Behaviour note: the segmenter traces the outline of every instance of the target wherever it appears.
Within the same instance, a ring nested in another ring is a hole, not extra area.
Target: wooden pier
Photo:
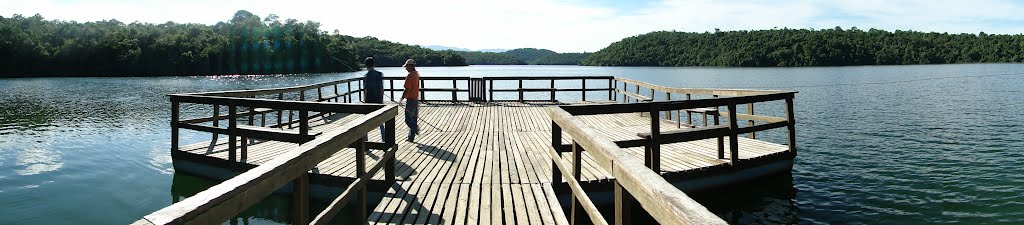
[[[578,219],[598,224],[629,224],[629,204],[635,204],[663,224],[716,224],[725,223],[679,190],[710,188],[768,173],[789,171],[795,153],[792,105],[794,92],[749,90],[678,89],[613,77],[502,77],[484,78],[424,77],[421,91],[451,93],[450,98],[428,101],[420,107],[420,133],[414,142],[403,141],[408,128],[397,120],[406,110],[395,104],[361,104],[361,78],[286,88],[172,95],[172,153],[176,170],[227,181],[141,219],[136,224],[211,224],[225,221],[266,196],[290,184],[295,205],[294,223],[326,224],[339,210],[353,210],[360,220],[354,223],[383,224],[576,224]],[[786,145],[755,139],[755,132],[787,127],[788,137]],[[209,133],[210,141],[178,146],[180,128]],[[333,203],[317,216],[305,215],[311,193]],[[783,116],[754,115],[753,105],[779,102]],[[594,202],[615,204],[615,221],[605,221]],[[383,192],[383,198],[371,212],[357,206],[366,204],[367,192]],[[386,78],[387,92],[401,91],[400,78]],[[573,101],[558,101],[555,94],[576,95]],[[551,94],[548,99],[528,99],[529,93]],[[528,87],[538,81],[550,81],[550,87]],[[581,82],[577,85],[557,88],[555,82]],[[746,112],[737,112],[737,106],[747,106]],[[607,98],[598,100],[592,96],[607,94]],[[571,200],[559,202],[559,196],[568,196]]]

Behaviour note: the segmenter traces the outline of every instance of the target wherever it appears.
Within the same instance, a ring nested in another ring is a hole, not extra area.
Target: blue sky
[[[802,0],[775,1],[763,0],[653,0],[631,1],[593,0],[439,0],[434,1],[412,0],[339,1],[325,0],[213,0],[190,0],[168,1],[144,0],[0,0],[0,15],[9,16],[16,14],[32,15],[38,13],[49,19],[88,21],[115,19],[125,22],[135,21],[160,23],[168,21],[211,24],[228,20],[235,11],[244,9],[261,16],[276,14],[282,17],[322,22],[322,29],[355,36],[371,36],[403,43],[425,45],[440,45],[473,49],[500,48],[508,49],[524,47],[545,48],[561,52],[595,51],[623,38],[653,31],[666,30],[701,32],[719,29],[728,30],[771,29],[776,27],[825,29],[837,26],[850,27],[963,33],[1024,34],[1024,1],[1000,0],[957,1],[939,0],[872,0],[840,1]]]

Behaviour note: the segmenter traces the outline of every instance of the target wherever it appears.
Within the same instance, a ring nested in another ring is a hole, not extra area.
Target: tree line
[[[362,57],[395,58],[378,64],[384,66],[397,66],[402,64],[392,62],[412,58],[426,66],[443,65],[466,65],[465,60],[453,52],[441,52],[369,38],[356,38],[340,34],[336,30],[332,35],[320,29],[320,23],[312,21],[301,22],[294,19],[283,20],[272,14],[263,19],[247,11],[242,10],[235,13],[231,20],[211,25],[173,23],[154,24],[137,22],[128,24],[115,20],[79,23],[74,21],[46,20],[39,14],[29,17],[15,15],[9,18],[0,16],[0,76],[11,77],[40,76],[141,76],[239,74],[277,74],[358,71]]]
[[[800,29],[779,29],[750,31],[706,32],[702,33],[688,32],[661,31],[630,37],[614,43],[582,60],[580,65],[601,66],[731,66],[754,67],[818,66],[888,65],[967,63],[1000,62],[1024,62],[1024,35],[992,35],[984,33],[974,34],[956,34],[897,30],[892,32],[877,29],[861,30],[856,28],[844,29],[837,27],[833,29],[818,30]]]
[[[525,48],[520,48],[498,53],[491,52],[469,51],[457,51],[456,53],[465,58],[467,63],[473,65],[566,65],[576,65],[584,58],[591,53],[558,53],[547,49]]]

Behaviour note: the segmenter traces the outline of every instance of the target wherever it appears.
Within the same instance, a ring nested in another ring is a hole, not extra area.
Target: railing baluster
[[[518,87],[519,101],[522,102],[524,101],[523,83],[523,82],[524,81],[520,79],[519,81],[518,79]]]
[[[659,104],[652,104],[650,110],[650,114],[651,122],[650,126],[651,132],[650,139],[648,145],[651,153],[650,158],[650,168],[656,173],[660,174],[660,146],[659,142],[660,130],[660,123],[659,112],[660,108],[661,108]]]
[[[352,88],[351,81],[347,81],[349,82],[346,82],[347,89],[346,96],[346,103],[352,103]]]
[[[573,141],[572,146],[573,154],[573,158],[572,162],[573,166],[573,171],[572,171],[575,182],[580,182],[581,180],[582,149],[582,147],[575,141]],[[584,212],[583,206],[578,198],[580,197],[575,194],[571,194],[571,224],[581,224],[576,222],[580,220],[581,216]]]
[[[333,99],[332,97],[333,102],[338,102],[338,98],[341,96],[338,92],[338,85],[337,83],[333,85],[334,93]]]
[[[422,89],[426,88],[424,79],[420,79],[419,82],[420,82],[419,87],[420,87],[419,92],[419,100],[424,101],[426,101],[425,90]]]
[[[230,103],[228,106],[229,113],[228,114],[228,125],[229,125],[228,129],[229,133],[228,148],[229,160],[232,162],[236,162],[237,160],[235,151],[237,143],[237,135],[235,135],[236,130],[237,126],[235,116],[236,118],[236,106]]]
[[[277,113],[276,120],[277,118],[277,126],[283,128],[282,124],[283,110],[284,109],[276,109]],[[283,93],[279,93],[278,96],[278,100],[283,100]]]
[[[489,93],[489,101],[495,101],[494,96],[494,80],[488,80],[489,82],[489,89],[488,87]]]
[[[452,93],[451,91],[452,96],[452,100],[453,102],[458,101],[457,96],[457,85],[456,81],[458,80],[453,79],[452,82]]]
[[[754,104],[752,103],[748,103],[748,112],[750,115],[754,115]],[[752,139],[756,139],[756,137],[755,132],[750,132],[749,134],[749,138]],[[755,121],[753,120],[748,120],[748,126],[751,127],[755,125]]]
[[[299,113],[299,121],[300,125],[299,130],[300,135],[308,135],[309,131],[309,117],[308,115],[309,111],[305,110],[300,110]]]
[[[736,167],[739,160],[738,145],[738,129],[736,113],[736,105],[731,103],[726,107],[728,107],[729,115],[730,139],[730,164]]]
[[[613,79],[608,79],[608,100],[611,101],[613,100],[613,83]]]
[[[395,99],[394,97],[395,95],[394,81],[396,80],[390,79],[389,82],[390,90],[390,94],[389,96],[392,102],[393,101],[394,103]]]
[[[550,101],[554,102],[556,98],[555,80],[556,79],[551,79],[550,82]]]
[[[368,139],[364,136],[359,140],[360,146],[355,155],[356,157],[356,177],[361,179],[366,173],[366,164],[365,159],[368,151],[366,143]],[[359,190],[356,201],[356,222],[361,223],[365,222],[367,215],[366,207],[367,197],[367,191],[366,185],[363,185]]]
[[[363,89],[363,80],[358,80],[357,84],[358,86],[358,90],[357,92],[360,100],[363,101],[365,98],[363,92],[365,92],[365,89]]]
[[[587,91],[586,84],[586,79],[584,78],[585,79],[581,79],[582,87],[581,95],[582,97],[582,101],[586,101],[586,95]]]
[[[562,130],[560,126],[556,124],[553,120],[551,123],[552,127],[552,141],[551,145],[561,156],[561,152],[559,149],[561,145],[562,137]],[[562,172],[558,169],[557,164],[562,160],[559,158],[557,159],[553,159],[552,166],[551,165],[552,173],[552,185],[562,184]]]

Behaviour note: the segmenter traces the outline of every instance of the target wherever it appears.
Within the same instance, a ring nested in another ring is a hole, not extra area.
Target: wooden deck
[[[420,109],[421,133],[413,144],[404,140],[408,129],[399,117],[396,136],[398,140],[396,177],[398,182],[390,186],[383,199],[370,214],[368,219],[371,224],[503,224],[568,224],[553,191],[559,185],[550,185],[552,178],[552,162],[547,152],[551,150],[551,121],[545,110],[554,103],[506,102],[482,104],[461,102],[423,104]],[[719,160],[717,138],[661,145],[661,174],[670,180],[684,180],[729,171],[730,154]],[[172,153],[176,160],[187,160],[215,166],[234,165],[235,169],[252,168],[300,145],[270,141],[248,143],[246,156],[236,163],[227,160],[227,137],[214,137],[215,142],[204,142],[183,146]],[[579,116],[606,138],[614,141],[637,138],[637,133],[649,132],[651,118],[637,113]],[[311,183],[321,185],[344,185],[356,178],[355,149],[349,148],[336,153],[328,159],[319,163],[310,175]],[[753,162],[793,157],[787,146],[746,138],[738,138],[741,159]],[[584,151],[581,178],[583,184],[594,188],[609,187],[614,178]],[[315,134],[338,128],[357,117],[347,113],[310,118],[310,133]],[[366,159],[371,166],[376,163],[384,151],[372,150]],[[663,132],[680,129],[675,122],[663,121],[660,127]],[[624,150],[642,160],[644,147],[624,148]],[[370,141],[382,142],[379,130],[368,133]],[[383,184],[384,176],[383,172],[374,175],[374,181]],[[563,153],[563,161],[568,162],[571,152]],[[568,135],[562,135],[565,143],[571,143]]]

